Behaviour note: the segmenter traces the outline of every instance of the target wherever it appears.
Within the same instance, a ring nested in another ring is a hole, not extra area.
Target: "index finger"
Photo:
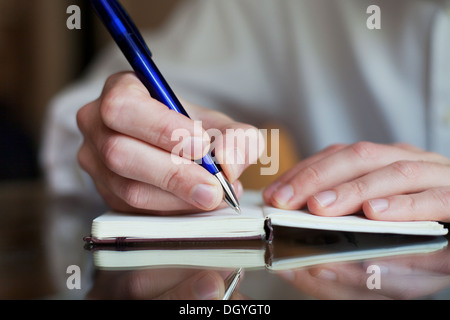
[[[174,152],[186,158],[193,159],[201,159],[209,149],[209,138],[204,129],[187,117],[169,109],[168,107],[151,97],[148,91],[134,73],[127,72],[113,75],[107,80],[101,97],[100,110],[100,115],[103,123],[112,130],[141,140],[169,152]]]
[[[392,146],[380,145],[368,142],[360,142],[344,148],[303,168],[281,186],[278,189],[272,196],[272,203],[276,206],[285,209],[298,209],[306,205],[307,199],[311,196],[363,176],[370,172],[374,171],[397,161],[400,159],[425,160],[426,156]]]

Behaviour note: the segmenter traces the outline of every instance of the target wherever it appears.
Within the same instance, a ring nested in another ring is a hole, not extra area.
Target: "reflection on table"
[[[277,228],[274,243],[266,243],[261,241],[217,243],[167,243],[122,247],[88,247],[82,238],[89,234],[92,219],[103,212],[104,208],[97,204],[77,199],[53,199],[46,196],[45,187],[39,183],[0,186],[0,200],[3,206],[3,213],[0,218],[0,299],[50,299],[54,298],[75,299],[221,299],[227,288],[225,281],[234,270],[244,268],[243,275],[232,299],[411,299],[415,298],[450,299],[450,250],[447,246],[448,237],[421,237],[312,231],[305,230],[297,231],[286,228]],[[80,289],[71,289],[69,282],[79,275]],[[73,274],[69,266],[79,266],[80,275]]]

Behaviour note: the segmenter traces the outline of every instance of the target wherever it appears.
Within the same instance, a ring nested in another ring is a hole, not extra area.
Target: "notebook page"
[[[437,222],[429,221],[415,221],[401,222],[381,221],[369,220],[363,214],[337,217],[324,217],[315,215],[303,210],[286,210],[265,206],[263,209],[264,216],[270,218],[272,225],[301,228],[328,230],[355,232],[384,233],[420,235],[445,235],[448,231],[442,225]]]

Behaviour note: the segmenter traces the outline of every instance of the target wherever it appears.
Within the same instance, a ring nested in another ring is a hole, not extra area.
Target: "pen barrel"
[[[190,118],[188,114],[172,90],[151,58],[152,55],[140,33],[133,22],[119,2],[115,0],[90,0],[95,11],[119,47],[140,80],[148,90],[152,97],[178,113]],[[213,175],[215,175],[221,171],[220,166],[213,161],[211,154],[207,154],[204,158],[197,162]]]
[[[188,114],[175,94],[161,73],[152,59],[148,57],[143,58],[139,55],[133,55],[129,58],[134,60],[131,64],[140,80],[148,90],[151,96],[168,107],[168,108],[186,116],[186,117],[190,118]],[[215,163],[211,154],[208,154],[199,161],[196,161],[209,172],[214,175],[221,172],[220,165]]]
[[[152,97],[165,105],[170,109],[186,116],[186,117],[190,117],[186,111],[179,100],[174,93],[168,84],[155,64],[152,59],[142,59],[138,56],[134,57],[135,63],[141,66],[133,67],[137,75],[140,80],[148,90]]]

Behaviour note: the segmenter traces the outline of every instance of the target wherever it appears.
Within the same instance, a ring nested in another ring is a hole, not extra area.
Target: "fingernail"
[[[389,201],[386,199],[375,199],[369,201],[369,204],[374,212],[376,213],[380,213],[386,211],[389,207]]]
[[[215,205],[218,194],[218,191],[216,187],[210,185],[200,184],[193,189],[192,196],[193,201],[200,205],[200,206],[205,208],[210,209]]]
[[[264,195],[269,198],[273,195],[273,193],[277,191],[278,189],[282,184],[282,182],[278,181],[272,184],[264,191]]]
[[[219,297],[219,287],[217,283],[216,279],[208,274],[206,274],[194,283],[193,290],[195,295],[198,299],[205,300],[218,299]]]
[[[284,186],[275,193],[274,198],[274,199],[278,204],[283,205],[287,205],[294,196],[294,191],[293,187],[289,184]]]
[[[318,193],[313,196],[322,207],[327,207],[336,201],[337,197],[337,196],[336,192],[332,191],[327,191],[319,193]]]

